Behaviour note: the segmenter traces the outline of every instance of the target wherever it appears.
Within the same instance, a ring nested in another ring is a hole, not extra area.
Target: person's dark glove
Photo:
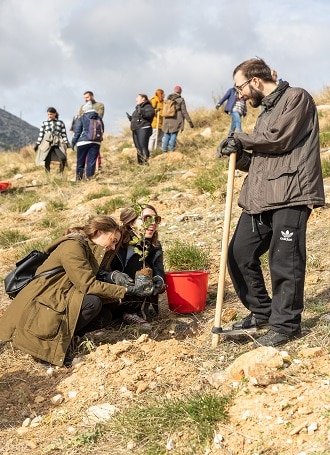
[[[215,107],[216,109],[217,111],[221,106],[218,104],[217,103]]]
[[[127,274],[116,270],[112,272],[111,273],[111,279],[114,283],[118,285],[127,287],[128,285],[132,285],[134,284],[134,280]]]
[[[165,284],[163,278],[158,275],[152,278],[153,284],[153,295],[156,295],[161,293],[165,291]]]
[[[117,271],[109,272],[103,269],[99,270],[96,277],[98,280],[112,284],[116,284],[125,287],[130,284],[134,284],[134,281],[128,274]]]
[[[34,148],[35,153],[38,149],[39,145],[40,144],[36,143],[33,148]]]
[[[238,156],[242,156],[243,148],[242,144],[239,139],[238,139],[234,137],[229,137],[221,142],[217,149],[216,154],[216,158],[220,158],[223,156],[228,156],[232,153],[237,153]]]
[[[129,121],[133,120],[132,119],[132,116],[128,113],[126,111],[126,115]]]
[[[190,121],[189,124],[191,128],[194,128],[194,125],[192,121]]]
[[[153,292],[153,286],[152,286],[147,282],[143,283],[135,284],[130,284],[126,287],[128,296],[129,295],[131,295],[141,297],[145,297],[150,296]]]

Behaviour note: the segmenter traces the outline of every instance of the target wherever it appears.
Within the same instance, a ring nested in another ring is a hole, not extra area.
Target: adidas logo
[[[282,237],[280,237],[280,240],[287,241],[291,242],[293,239],[292,240],[293,232],[290,233],[289,230],[284,231],[286,232],[281,231]]]

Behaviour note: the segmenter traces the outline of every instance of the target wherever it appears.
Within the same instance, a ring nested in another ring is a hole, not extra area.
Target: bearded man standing
[[[308,218],[313,208],[323,206],[325,202],[320,156],[318,116],[315,104],[310,94],[301,88],[291,87],[288,82],[274,82],[270,67],[261,59],[255,58],[243,62],[234,69],[233,76],[236,90],[253,107],[262,109],[252,133],[236,133],[222,142],[217,149],[218,157],[236,152],[236,169],[248,172],[242,187],[238,203],[243,210],[228,249],[228,270],[238,297],[249,312],[248,316],[233,324],[233,329],[242,329],[269,327],[268,332],[255,340],[255,346],[279,346],[301,335],[301,317],[304,306],[304,285],[306,265],[306,230]],[[267,250],[272,288],[272,296],[267,292],[259,259]]]

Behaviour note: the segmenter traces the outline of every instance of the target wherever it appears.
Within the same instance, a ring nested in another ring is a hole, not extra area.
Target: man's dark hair
[[[270,67],[266,64],[264,60],[260,58],[255,58],[244,61],[240,64],[234,69],[233,74],[233,78],[239,70],[241,71],[247,79],[252,79],[253,77],[257,77],[261,79],[266,82],[273,82],[271,71]]]
[[[85,91],[83,95],[89,94],[90,95],[94,97],[94,93],[91,91],[86,91],[86,93]]]

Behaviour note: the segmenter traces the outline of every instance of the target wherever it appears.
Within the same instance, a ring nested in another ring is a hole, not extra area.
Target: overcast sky
[[[330,0],[324,0],[66,0],[0,0],[0,43],[1,71],[0,107],[37,127],[45,120],[47,106],[55,106],[68,128],[73,116],[83,102],[83,91],[93,90],[96,100],[104,102],[106,132],[118,135],[123,125],[129,124],[124,113],[134,111],[136,94],[144,93],[151,97],[157,88],[162,88],[168,96],[176,85],[182,85],[188,111],[202,106],[213,107],[216,100],[233,84],[232,69],[244,60],[257,56],[264,58],[270,67],[277,70],[279,77],[289,81],[292,86],[301,86],[316,94],[330,83]]]

